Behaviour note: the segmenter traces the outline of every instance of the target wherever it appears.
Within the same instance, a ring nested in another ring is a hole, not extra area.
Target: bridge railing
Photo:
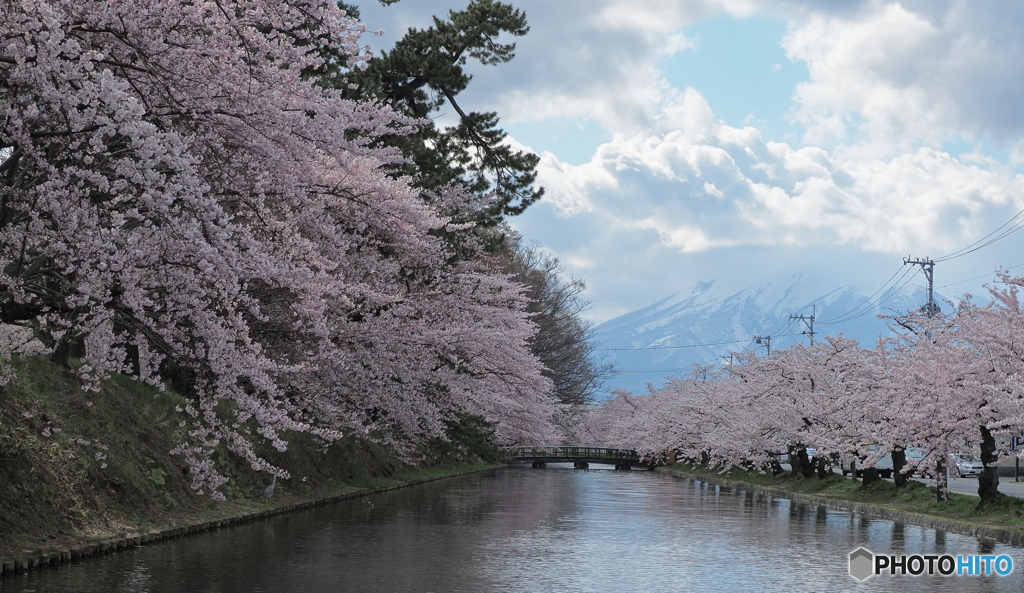
[[[639,461],[640,457],[636,450],[590,447],[561,446],[557,447],[521,447],[511,449],[512,458],[531,458],[535,459],[554,458],[591,459],[605,459],[611,461]]]

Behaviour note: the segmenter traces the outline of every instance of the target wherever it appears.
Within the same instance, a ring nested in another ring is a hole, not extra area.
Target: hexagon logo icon
[[[873,575],[874,554],[863,547],[861,547],[850,553],[849,560],[849,572],[852,577],[862,582]]]

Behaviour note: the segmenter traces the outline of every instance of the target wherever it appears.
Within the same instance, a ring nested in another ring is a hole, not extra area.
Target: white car
[[[855,477],[862,477],[862,461],[859,457],[848,454],[843,454],[840,458],[840,468],[844,476],[853,473]],[[887,454],[878,459],[873,466],[878,472],[880,477],[887,479],[893,477],[893,464],[891,455]],[[879,446],[870,446],[868,449],[868,454],[877,452]]]
[[[956,453],[957,454],[950,454],[950,459],[954,462],[957,471],[961,477],[968,476],[978,476],[983,471],[984,467],[983,463],[976,457],[972,455]]]

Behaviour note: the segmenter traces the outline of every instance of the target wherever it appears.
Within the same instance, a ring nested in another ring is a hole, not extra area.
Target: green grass
[[[665,469],[670,472],[715,482],[754,486],[782,494],[803,496],[824,501],[841,501],[929,519],[935,519],[1017,533],[1024,533],[1024,498],[1004,496],[998,504],[979,510],[979,498],[950,492],[947,501],[937,501],[936,488],[913,480],[898,489],[894,483],[882,480],[866,486],[860,481],[833,474],[823,479],[817,477],[805,478],[801,475],[788,472],[774,476],[753,471],[735,469],[725,473],[685,464],[676,464]]]
[[[36,549],[66,550],[71,543],[121,536],[233,516],[276,505],[335,496],[360,489],[378,488],[480,468],[489,451],[448,444],[429,469],[412,468],[387,446],[362,439],[344,438],[325,447],[323,442],[308,434],[283,434],[289,445],[284,453],[266,443],[255,443],[256,453],[290,473],[292,479],[278,480],[274,499],[269,501],[262,494],[271,479],[225,449],[214,455],[220,471],[231,479],[221,488],[229,502],[217,503],[192,493],[190,476],[181,458],[168,455],[170,450],[188,436],[179,424],[186,416],[178,411],[187,401],[174,391],[162,391],[125,376],[115,376],[103,383],[99,392],[84,391],[75,373],[38,356],[11,360],[17,375],[0,389],[0,559],[16,558]],[[467,434],[474,437],[479,431],[471,425]]]

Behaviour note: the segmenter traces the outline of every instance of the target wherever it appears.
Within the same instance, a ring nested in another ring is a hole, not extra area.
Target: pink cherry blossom
[[[444,205],[470,206],[474,199],[453,188],[428,208],[405,180],[388,177],[381,167],[398,159],[395,153],[374,147],[374,139],[415,125],[377,104],[353,102],[315,82],[332,54],[344,68],[364,67],[370,56],[358,41],[365,28],[330,3],[316,0],[18,0],[7,3],[0,24],[0,79],[4,86],[0,134],[0,300],[3,322],[32,327],[59,358],[73,351],[83,359],[79,371],[90,391],[115,372],[183,391],[189,439],[175,450],[190,463],[195,490],[213,493],[225,481],[210,457],[215,448],[227,448],[258,469],[288,477],[253,452],[258,438],[283,451],[288,430],[310,432],[328,441],[346,434],[361,434],[400,446],[443,435],[444,421],[467,411],[497,423],[496,435],[501,443],[551,442],[560,410],[550,401],[550,387],[526,344],[534,329],[525,314],[521,287],[500,274],[481,248],[455,259],[450,246],[473,247],[473,228],[453,223]],[[441,229],[457,238],[448,243],[437,237]]]

